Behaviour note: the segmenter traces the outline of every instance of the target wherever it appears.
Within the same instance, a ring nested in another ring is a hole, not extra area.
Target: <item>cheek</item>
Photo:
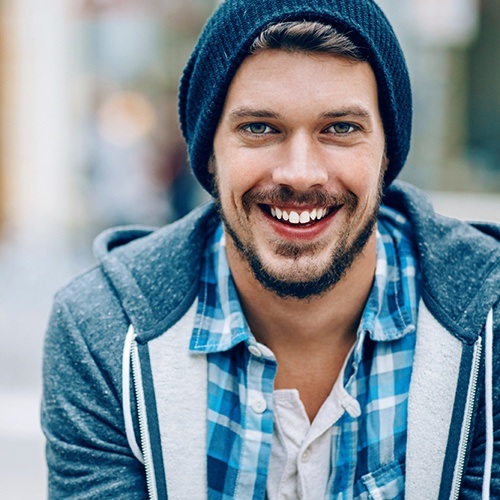
[[[347,190],[352,192],[361,199],[372,196],[372,193],[377,191],[382,168],[383,159],[383,155],[370,155],[358,154],[348,159],[346,159],[341,172],[342,183]]]
[[[242,197],[252,186],[247,174],[247,170],[244,165],[237,165],[233,162],[226,164],[221,162],[217,164],[217,178],[219,195],[222,206],[226,212],[226,216],[231,217],[231,213],[239,212],[242,208]]]
[[[217,156],[217,166],[219,178],[219,185],[224,187],[236,197],[241,197],[241,195],[261,184],[266,177],[270,177],[270,170],[267,157],[260,152],[259,153],[248,151],[239,151],[235,150],[231,156],[224,155],[219,159]]]

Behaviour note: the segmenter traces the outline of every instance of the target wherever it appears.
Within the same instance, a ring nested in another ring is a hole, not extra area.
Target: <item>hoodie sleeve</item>
[[[491,371],[483,364],[485,376],[490,378],[492,392],[488,397],[483,383],[480,388],[481,392],[478,400],[474,434],[466,471],[462,484],[460,498],[466,500],[472,499],[491,498],[500,499],[500,376],[500,303],[494,308],[493,315],[492,362]],[[483,486],[486,467],[487,451],[490,446],[491,479],[489,483],[489,497],[483,495]],[[488,443],[486,429],[490,418],[489,424],[493,431],[492,436],[492,442]],[[491,413],[489,418],[486,414],[487,410],[486,400],[487,396],[491,402]]]
[[[92,302],[80,299],[81,307],[76,309],[74,301],[69,301],[74,310],[70,311],[70,306],[59,294],[54,305],[45,342],[44,357],[44,383],[42,407],[42,427],[47,440],[46,452],[49,475],[49,498],[93,499],[98,498],[140,499],[147,498],[143,466],[133,455],[127,443],[123,422],[119,368],[121,358],[115,359],[118,352],[113,353],[113,344],[121,344],[114,334],[116,320],[103,321],[102,312],[99,320],[91,315]],[[108,307],[104,317],[113,315]]]

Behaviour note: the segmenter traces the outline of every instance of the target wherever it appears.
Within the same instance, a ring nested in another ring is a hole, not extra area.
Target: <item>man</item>
[[[400,498],[500,498],[498,354],[492,350],[498,331],[499,227],[467,224],[435,215],[425,195],[409,185],[393,182],[405,162],[409,146],[411,119],[410,87],[404,59],[392,29],[376,4],[369,0],[226,0],[209,20],[185,70],[180,89],[180,116],[194,174],[216,200],[160,231],[113,230],[99,237],[95,248],[100,264],[58,293],[46,341],[43,425],[48,441],[49,487],[52,498],[235,498],[239,499]]]

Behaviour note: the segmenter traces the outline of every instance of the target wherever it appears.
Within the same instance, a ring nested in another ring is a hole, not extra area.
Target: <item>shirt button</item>
[[[252,345],[248,347],[249,352],[253,355],[257,357],[261,357],[262,355],[262,354],[261,350],[257,347],[253,345]]]
[[[259,398],[252,401],[250,406],[254,412],[258,414],[262,414],[266,409],[267,405],[264,399]]]
[[[309,460],[310,456],[310,450],[308,449],[306,449],[302,454],[301,458],[302,462],[307,462]]]

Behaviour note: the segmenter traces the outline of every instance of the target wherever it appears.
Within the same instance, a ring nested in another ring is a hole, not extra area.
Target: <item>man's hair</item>
[[[249,50],[251,54],[274,49],[278,49],[293,52],[315,52],[326,53],[346,58],[353,61],[366,61],[366,53],[345,34],[340,32],[332,26],[314,21],[292,21],[290,22],[282,22],[271,26],[264,30],[254,41]]]

